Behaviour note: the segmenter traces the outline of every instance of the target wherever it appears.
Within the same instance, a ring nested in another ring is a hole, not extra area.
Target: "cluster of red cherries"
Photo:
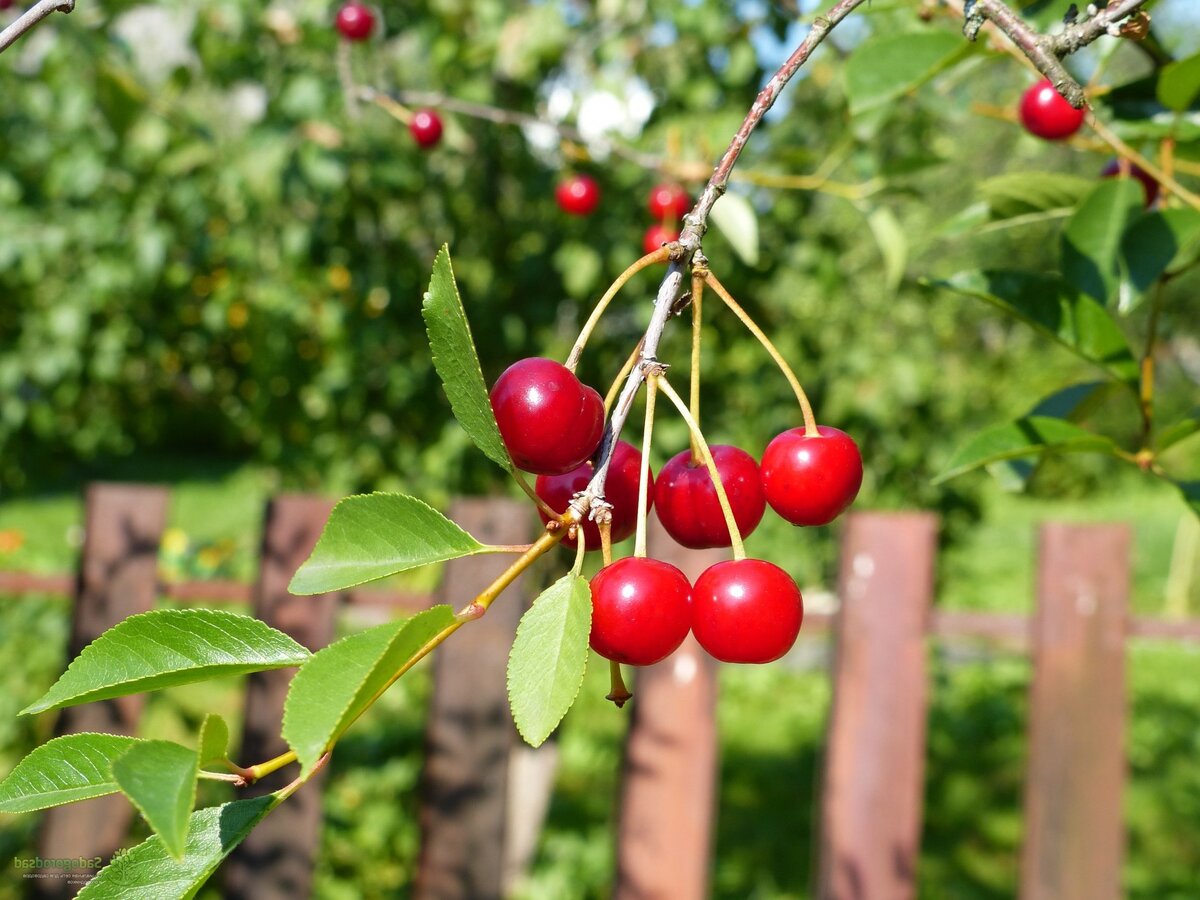
[[[679,223],[691,207],[691,202],[685,189],[678,184],[664,183],[656,185],[651,191],[646,205],[654,222],[643,235],[643,251],[650,254],[680,237]],[[575,174],[561,181],[556,189],[556,200],[561,210],[570,215],[584,217],[591,215],[600,204],[601,190],[595,179],[585,174]]]
[[[648,666],[669,656],[691,631],[708,654],[724,662],[765,663],[782,657],[795,642],[803,617],[803,598],[792,577],[773,563],[749,558],[720,562],[703,571],[693,586],[678,568],[662,561],[634,556],[606,565],[591,581],[593,612],[590,644],[599,655],[620,663]],[[496,382],[489,397],[503,440],[519,468],[538,474],[534,491],[551,509],[564,514],[574,496],[588,485],[593,473],[592,458],[604,432],[605,411],[601,396],[563,365],[545,358],[526,358],[511,365]],[[783,518],[796,525],[825,525],[852,503],[862,482],[862,459],[854,441],[838,429],[823,427],[812,437],[801,427],[782,432],[769,443],[760,463],[735,446],[714,445],[710,449],[742,538],[758,526],[768,504]],[[676,541],[689,548],[729,547],[732,541],[709,470],[686,450],[675,456],[647,484],[647,508],[654,504],[661,524]],[[630,443],[616,442],[605,485],[605,500],[611,504],[610,537],[616,543],[635,532],[642,456]],[[601,547],[598,525],[586,520],[575,526],[589,550]],[[574,548],[577,540],[569,535],[562,542]]]

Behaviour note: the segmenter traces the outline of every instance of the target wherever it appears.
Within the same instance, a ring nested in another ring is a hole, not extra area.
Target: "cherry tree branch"
[[[963,34],[973,42],[986,21],[990,22],[1007,36],[1036,69],[1048,79],[1059,93],[1075,108],[1083,108],[1087,101],[1084,90],[1062,65],[1061,58],[1083,48],[1105,34],[1121,33],[1119,23],[1142,8],[1148,0],[1115,0],[1082,21],[1068,26],[1062,32],[1052,35],[1042,34],[1031,26],[1002,0],[967,0],[963,5]]]
[[[72,12],[75,6],[75,0],[40,0],[0,32],[0,53],[5,50],[34,26],[52,13],[57,11],[65,14]]]

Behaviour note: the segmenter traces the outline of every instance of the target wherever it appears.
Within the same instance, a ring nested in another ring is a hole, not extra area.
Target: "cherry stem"
[[[597,524],[601,539],[601,546],[602,562],[605,567],[612,563],[611,519],[606,518]]]
[[[609,663],[610,675],[610,692],[605,698],[615,704],[619,710],[627,701],[632,698],[632,694],[625,685],[619,663],[610,659]]]
[[[647,385],[645,419],[640,464],[637,520],[634,557],[646,557],[647,543],[648,488],[654,416],[657,383],[657,379],[651,379]]]
[[[561,514],[554,510],[538,495],[533,487],[529,485],[523,474],[515,468],[511,470],[512,476],[522,491],[530,497],[541,511],[546,514],[549,519],[557,519]]]
[[[681,399],[661,374],[651,379],[649,385],[655,385],[670,399],[686,422],[700,448],[702,457],[712,479],[720,506],[729,532],[734,559],[739,561],[745,558],[746,554],[743,542],[729,500],[710,450],[697,424]]]
[[[629,266],[612,284],[598,302],[580,332],[564,364],[570,371],[575,372],[585,346],[591,335],[608,306],[620,290],[635,274],[651,265],[666,262],[669,258],[669,250],[664,247],[642,257]]]
[[[576,554],[573,566],[571,571],[573,575],[580,576],[586,551],[586,540],[582,523],[577,526],[576,549]]]
[[[323,769],[330,759],[332,750],[327,749],[308,772],[302,774],[290,783],[275,793],[277,803],[287,799],[309,780],[314,777]]]
[[[791,386],[802,411],[806,437],[818,437],[820,433],[808,398],[795,374],[773,343],[711,272],[706,272],[704,276],[708,284],[768,352]]]
[[[629,356],[611,385],[605,397],[604,410],[607,417],[620,391],[622,385],[637,362],[644,342],[640,340]]]
[[[699,426],[700,416],[701,338],[702,328],[702,299],[704,287],[704,270],[699,267],[700,254],[698,253],[692,275],[691,299],[692,317],[692,336],[690,371],[690,388],[689,405],[692,416]],[[689,435],[691,450],[691,461],[693,465],[698,465],[701,459],[699,448],[694,436]]]
[[[373,91],[359,93],[361,97],[378,106],[394,118],[406,125],[410,124],[414,115],[411,110],[384,93]]]
[[[219,781],[231,783],[239,787],[246,786],[248,782],[246,777],[236,773],[214,772],[202,769],[197,771],[197,777],[201,779]]]

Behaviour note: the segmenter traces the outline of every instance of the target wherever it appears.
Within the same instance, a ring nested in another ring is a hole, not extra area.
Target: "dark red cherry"
[[[693,613],[692,630],[697,640],[710,655],[723,662],[742,663],[765,663],[781,658],[794,644],[803,620],[803,601],[801,593],[792,578],[782,569],[769,562],[753,559],[718,562],[704,571],[697,580],[693,590]]]
[[[579,466],[595,452],[602,436],[604,424],[603,402],[596,390],[581,383],[571,371],[555,361],[542,358],[528,358],[512,364],[498,379],[491,391],[491,403],[501,435],[514,461],[520,469],[540,474],[563,474]]]
[[[1130,164],[1128,176],[1122,175],[1119,161],[1114,159],[1107,164],[1101,171],[1101,177],[1108,178],[1115,177],[1132,177],[1138,180],[1143,186],[1146,207],[1152,206],[1159,195],[1160,186],[1157,180],[1147,172],[1138,166]]]
[[[680,231],[660,225],[652,225],[645,233],[643,241],[643,251],[648,254],[660,249],[664,245],[676,240],[680,237]]]
[[[730,536],[708,468],[702,463],[692,466],[690,451],[685,451],[670,459],[660,472],[655,487],[656,508],[659,520],[670,535],[683,546],[695,549],[731,546]],[[765,512],[765,500],[757,464],[749,454],[735,446],[713,445],[710,449],[727,495],[741,536],[746,537],[757,527]]]
[[[690,200],[686,191],[679,184],[662,183],[654,187],[649,195],[648,208],[651,216],[657,220],[669,219],[677,221],[682,219],[690,209]]]
[[[556,192],[556,199],[559,206],[566,213],[577,216],[588,216],[596,209],[600,201],[600,189],[598,183],[592,178],[586,175],[575,175],[559,183]]]
[[[632,535],[636,529],[638,494],[641,460],[641,453],[627,442],[617,441],[605,484],[605,499],[612,504],[611,539],[613,543],[623,541]],[[541,475],[536,479],[535,491],[551,508],[560,513],[566,512],[571,499],[589,483],[595,470],[590,460],[562,475]],[[587,551],[600,550],[601,544],[599,527],[588,518],[582,523]],[[649,474],[647,509],[652,508],[654,500],[654,478],[651,470]],[[569,548],[576,548],[576,541],[564,537],[562,543]],[[548,516],[539,510],[543,522],[549,521]]]
[[[1064,140],[1078,132],[1084,122],[1085,110],[1073,108],[1058,92],[1050,81],[1044,79],[1028,89],[1022,97],[1019,112],[1024,127],[1032,134],[1047,140]]]
[[[443,124],[441,118],[434,110],[423,109],[415,112],[408,126],[411,134],[419,146],[426,149],[433,147],[440,142],[443,132]]]
[[[840,515],[854,500],[862,483],[863,471],[861,455],[853,439],[838,429],[819,425],[819,437],[806,437],[804,428],[794,428],[777,435],[769,444],[762,457],[761,474],[767,501],[782,518],[796,525],[825,525]]]
[[[600,570],[590,582],[593,609],[590,645],[600,655],[620,663],[643,666],[659,662],[677,649],[691,629],[691,587],[685,575],[673,565],[653,559],[632,557],[619,560]]]
[[[342,5],[337,12],[335,22],[336,27],[343,37],[352,41],[363,41],[370,37],[375,25],[375,16],[369,7],[353,0]]]

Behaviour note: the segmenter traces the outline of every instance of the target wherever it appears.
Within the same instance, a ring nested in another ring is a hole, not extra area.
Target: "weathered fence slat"
[[[340,594],[296,597],[286,591],[291,577],[312,550],[334,504],[324,498],[301,495],[281,495],[268,504],[265,517],[258,582],[255,589],[254,615],[315,652],[328,644],[333,636]],[[225,896],[234,900],[293,900],[309,896],[321,826],[321,773],[251,832],[225,865]],[[254,673],[248,679],[240,762],[247,765],[272,758],[288,750],[280,735],[284,702],[294,669]],[[289,767],[238,793],[248,798],[274,791],[294,777],[295,769]]]
[[[168,494],[164,488],[142,485],[95,483],[86,491],[85,530],[67,657],[71,659],[100,634],[130,616],[150,610],[155,603],[158,549],[167,514]],[[38,840],[38,854],[44,858],[102,857],[106,861],[123,843],[134,813],[124,796],[115,795],[48,810],[44,815]],[[144,695],[133,695],[68,708],[59,713],[55,735],[92,731],[134,735],[144,702]],[[33,881],[39,897],[72,897],[79,887],[61,879],[46,878]]]
[[[922,513],[861,513],[848,517],[842,547],[838,592],[842,602],[838,623],[832,713],[824,784],[819,896],[828,900],[883,898],[902,900],[915,896],[915,871],[920,839],[925,747],[927,685],[925,638],[932,595],[937,526],[934,515]]]
[[[637,671],[623,763],[614,897],[629,900],[633,898],[671,898],[675,900],[697,900],[707,896],[716,791],[717,741],[716,718],[716,664],[690,635],[681,647],[664,662]],[[679,567],[693,583],[705,568],[728,557],[727,550],[694,551],[679,547],[654,518],[648,538],[650,555]]]
[[[1129,530],[1126,526],[1049,524],[1040,533],[1029,728],[1030,751],[1025,796],[1026,821],[1022,865],[1021,895],[1024,900],[1111,900],[1121,897],[1120,876],[1123,857],[1122,792],[1125,776],[1124,737],[1126,711],[1124,649],[1129,581]]]
[[[516,734],[508,708],[506,685],[507,655],[527,599],[523,575],[481,619],[464,628],[438,649],[433,658],[433,688],[422,779],[421,848],[414,896],[423,900],[454,898],[488,899],[501,897],[505,868],[505,825],[507,813],[508,765]],[[489,498],[455,500],[449,516],[484,542],[515,545],[530,540],[533,525],[528,504],[513,500]],[[448,563],[436,598],[457,608],[464,605],[512,563],[504,554],[463,558]]]

